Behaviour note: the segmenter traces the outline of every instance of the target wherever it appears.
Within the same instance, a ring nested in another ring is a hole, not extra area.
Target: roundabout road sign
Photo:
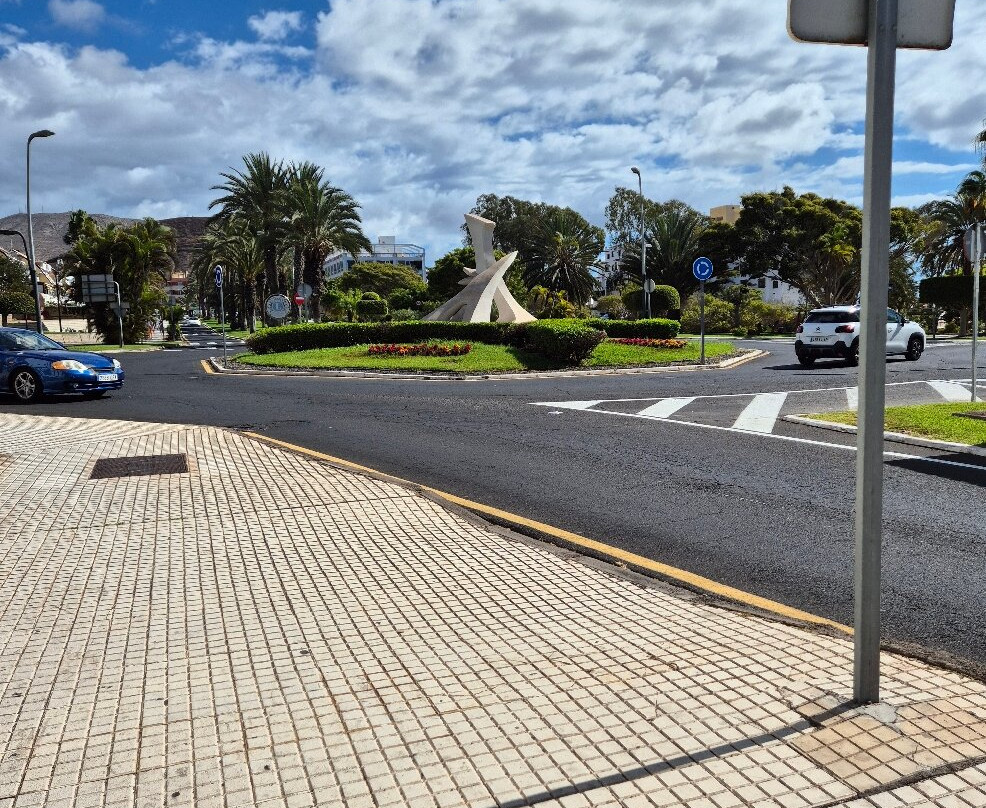
[[[291,313],[291,302],[285,295],[272,295],[267,299],[265,308],[267,315],[274,319],[284,319]]]
[[[700,281],[706,281],[713,275],[713,265],[711,260],[706,257],[698,257],[693,263],[693,275]]]

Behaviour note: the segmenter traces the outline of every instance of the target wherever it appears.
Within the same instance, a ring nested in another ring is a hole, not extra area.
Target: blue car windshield
[[[16,351],[59,350],[65,350],[62,345],[40,334],[30,331],[19,331],[12,331],[0,332],[0,349]]]

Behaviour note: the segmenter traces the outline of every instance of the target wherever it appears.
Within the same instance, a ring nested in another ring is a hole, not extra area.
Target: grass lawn
[[[962,444],[986,446],[986,420],[958,417],[953,414],[974,411],[986,411],[986,404],[967,402],[894,407],[885,409],[885,430],[927,438]],[[856,425],[856,412],[834,412],[811,415],[812,418],[843,424]]]
[[[250,334],[249,330],[234,330],[227,328],[226,333],[227,338],[244,338]],[[209,319],[200,320],[204,326],[209,327],[218,332],[221,331],[219,320]]]
[[[162,344],[146,344],[142,343],[134,344],[125,344],[122,349],[118,343],[112,344],[100,344],[75,344],[65,346],[70,350],[75,351],[99,353],[109,351],[151,351],[160,349]]]
[[[472,350],[467,355],[446,357],[404,357],[368,356],[367,345],[263,355],[246,354],[236,357],[236,361],[245,365],[277,368],[399,370],[464,373],[517,372],[560,369],[564,366],[552,362],[537,354],[507,346],[472,343]],[[654,349],[604,342],[598,347],[583,366],[596,368],[697,362],[699,355],[699,345],[689,345],[681,349]],[[735,352],[729,343],[706,343],[706,357],[713,360]]]

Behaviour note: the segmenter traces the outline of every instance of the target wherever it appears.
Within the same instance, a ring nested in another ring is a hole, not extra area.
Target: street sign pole
[[[120,288],[119,283],[114,281],[113,283],[116,293],[116,309],[118,318],[120,339],[120,349],[124,348],[123,311]]]
[[[983,252],[983,224],[977,224],[974,229],[972,254],[973,284],[972,338],[971,377],[971,402],[977,402],[977,348],[979,324],[980,277]]]
[[[223,366],[225,367],[227,363],[227,346],[225,328],[224,299],[223,280],[223,266],[217,265],[214,270],[215,274],[215,282],[218,288],[219,293],[220,311],[220,323],[222,339],[223,357]]]
[[[889,274],[889,244],[898,0],[869,0],[867,94],[864,160],[860,365],[858,413],[856,509],[855,531],[854,698],[857,703],[878,703],[880,695],[880,631],[884,425],[886,357],[886,332]]]
[[[705,315],[704,311],[705,307],[705,280],[700,281],[700,364],[705,365]]]

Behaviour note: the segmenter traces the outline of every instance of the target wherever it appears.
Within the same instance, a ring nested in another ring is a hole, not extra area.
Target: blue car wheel
[[[12,374],[10,383],[11,389],[15,396],[22,402],[26,403],[38,401],[43,396],[43,386],[41,381],[35,372],[27,368],[20,368]]]

